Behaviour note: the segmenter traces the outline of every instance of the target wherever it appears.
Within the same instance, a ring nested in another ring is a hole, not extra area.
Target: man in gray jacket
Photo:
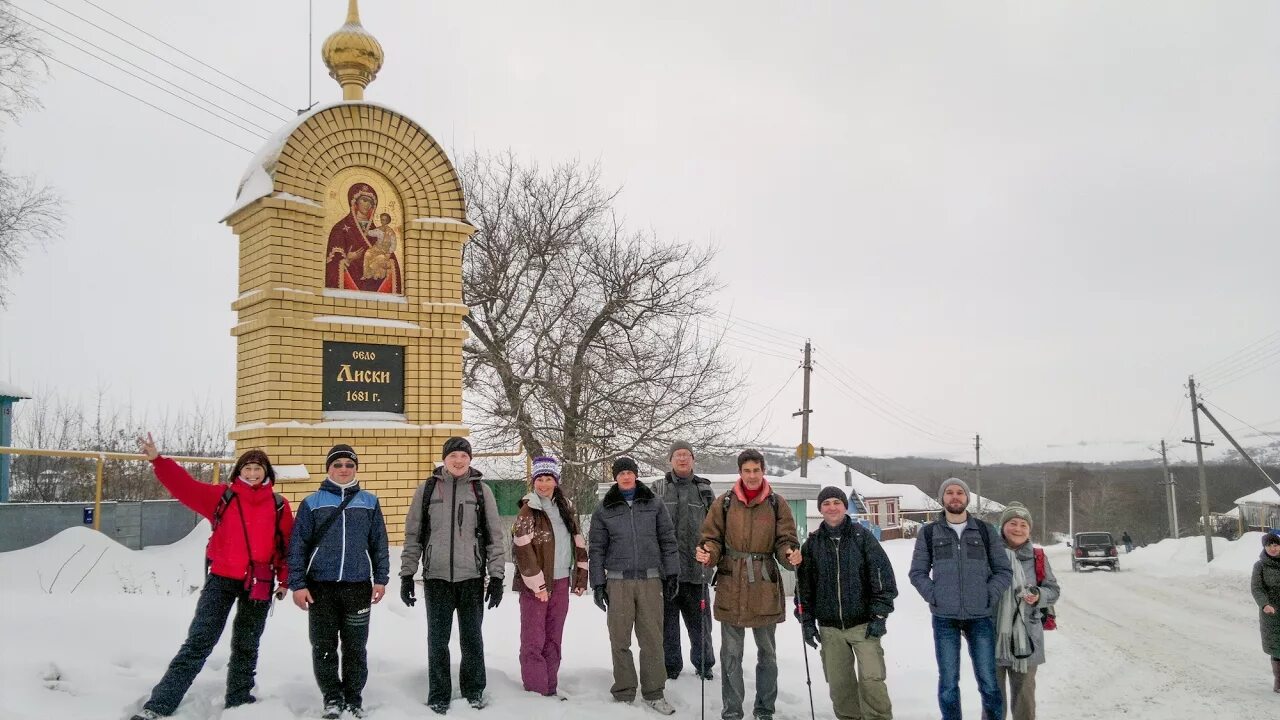
[[[455,611],[458,619],[461,653],[460,692],[473,708],[480,709],[486,705],[483,695],[486,685],[483,639],[481,631],[485,601],[491,610],[501,602],[505,560],[498,509],[492,492],[482,481],[480,472],[471,467],[471,445],[464,437],[451,437],[443,446],[443,463],[416,491],[406,517],[401,570],[401,600],[410,607],[416,603],[414,576],[421,562],[428,621],[428,706],[439,715],[447,712],[452,695],[449,643]]]
[[[679,588],[675,596],[664,600],[664,660],[668,679],[677,679],[683,668],[681,633],[680,623],[682,618],[691,643],[690,660],[697,675],[708,680],[714,677],[711,669],[715,663],[715,654],[711,633],[711,610],[708,598],[709,571],[695,559],[696,548],[700,540],[702,523],[715,497],[710,481],[694,474],[695,456],[691,445],[684,441],[675,441],[670,447],[668,454],[671,470],[655,484],[654,490],[666,507],[675,527],[680,562]]]
[[[651,490],[637,479],[638,464],[630,457],[619,457],[611,464],[615,482],[592,515],[589,536],[589,574],[596,604],[607,613],[607,626],[611,644],[614,681],[610,692],[616,701],[629,703],[634,700],[637,688],[636,668],[630,647],[633,629],[639,641],[640,667],[639,688],[645,704],[660,714],[670,715],[676,712],[664,698],[665,680],[662,645],[663,599],[675,596],[679,581],[679,562],[675,531],[667,510]]]
[[[916,541],[909,576],[912,583],[930,606],[936,655],[939,671],[938,699],[943,720],[962,720],[959,684],[959,669],[961,636],[966,640],[982,700],[984,719],[998,720],[1004,716],[1003,698],[996,678],[995,617],[1001,594],[1009,587],[1012,576],[1011,565],[1001,536],[984,521],[970,516],[967,510],[970,494],[967,484],[958,478],[948,478],[940,486],[939,499],[945,510],[939,519],[922,527]]]

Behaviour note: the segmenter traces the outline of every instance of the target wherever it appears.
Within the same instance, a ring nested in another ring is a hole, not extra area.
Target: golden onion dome
[[[384,57],[383,49],[377,39],[364,28],[360,22],[357,0],[349,0],[349,8],[345,24],[326,39],[322,47],[322,57],[331,77],[338,81],[343,90],[344,100],[362,100],[364,88],[375,78],[383,63]]]

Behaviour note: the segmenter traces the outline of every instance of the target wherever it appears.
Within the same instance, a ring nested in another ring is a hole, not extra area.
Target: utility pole
[[[1213,530],[1210,520],[1209,500],[1206,474],[1203,457],[1203,446],[1214,444],[1202,442],[1199,423],[1199,403],[1194,380],[1194,376],[1189,376],[1189,387],[1192,409],[1194,440],[1183,439],[1183,443],[1195,444],[1200,485],[1201,517],[1204,538],[1205,540],[1207,562],[1212,562],[1214,558],[1212,543]]]
[[[1069,518],[1068,517],[1069,526],[1068,533],[1071,539],[1070,542],[1075,543],[1074,522],[1074,478],[1069,476],[1068,480]]]
[[[975,434],[975,492],[977,495],[976,509],[978,518],[982,519],[982,506],[983,498],[981,488],[980,435]]]
[[[1179,539],[1179,526],[1176,493],[1176,475],[1169,473],[1169,488],[1171,496],[1172,506],[1173,535],[1174,539]]]
[[[1245,450],[1202,403],[1198,407],[1214,425],[1227,439],[1242,457],[1251,464],[1253,468],[1259,472],[1268,482],[1274,491],[1280,494],[1280,486],[1270,476]]]
[[[1164,473],[1164,483],[1166,493],[1167,512],[1170,531],[1170,537],[1177,539],[1178,535],[1172,478],[1167,461],[1167,450],[1165,441],[1162,439],[1160,444],[1163,469]]]
[[[1042,471],[1042,496],[1041,529],[1041,541],[1042,545],[1048,545],[1047,501],[1047,471]]]
[[[799,451],[800,469],[800,477],[807,478],[807,473],[809,449],[809,418],[812,411],[810,407],[810,388],[812,367],[811,358],[811,342],[806,340],[804,348],[803,404],[801,411],[792,414],[793,418],[798,415],[802,417],[802,439]]]

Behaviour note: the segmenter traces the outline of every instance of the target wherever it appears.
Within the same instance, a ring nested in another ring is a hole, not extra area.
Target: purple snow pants
[[[561,645],[569,598],[569,578],[561,578],[550,585],[551,593],[548,602],[539,601],[532,591],[522,588],[519,593],[521,622],[520,653],[521,676],[525,690],[550,696],[556,693],[558,685],[558,672],[561,660]]]

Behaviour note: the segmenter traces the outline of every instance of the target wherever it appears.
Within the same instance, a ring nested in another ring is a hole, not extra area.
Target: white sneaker
[[[675,713],[675,709],[663,698],[659,698],[654,700],[645,700],[644,704],[656,712],[663,715],[672,715]]]

